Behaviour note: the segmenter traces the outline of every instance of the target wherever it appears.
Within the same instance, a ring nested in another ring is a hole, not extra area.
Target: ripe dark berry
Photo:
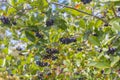
[[[98,36],[98,34],[94,33],[93,32],[93,36]]]
[[[60,40],[59,38],[60,42],[64,43],[62,44],[67,44],[71,43],[71,40],[68,38],[60,38]]]
[[[70,38],[71,43],[72,42],[76,42],[77,41],[76,38],[72,37],[74,38]]]
[[[50,64],[46,62],[42,64],[45,66],[49,66]]]
[[[43,35],[38,32],[37,31],[35,35],[37,36],[35,37],[42,38],[43,38]]]
[[[46,51],[48,54],[60,53],[59,52],[58,50],[53,48],[54,49],[47,48]]]
[[[107,23],[105,23],[104,26],[109,26],[109,24]]]
[[[44,54],[43,59],[50,59],[51,57],[51,55],[45,55]]]
[[[0,18],[0,20],[1,20],[3,24],[9,24],[10,22],[8,18],[3,16]]]
[[[120,7],[119,6],[118,11],[120,11]]]
[[[23,49],[21,47],[17,47],[16,50],[21,51]]]
[[[104,74],[104,70],[101,70],[101,74]]]
[[[86,4],[91,2],[93,0],[82,0],[80,1],[84,3],[82,4]]]
[[[100,54],[103,50],[101,49],[99,50]]]
[[[78,75],[80,74],[80,72],[76,72],[73,74]]]
[[[82,48],[77,48],[77,51],[82,51]]]
[[[54,20],[52,19],[50,19],[46,21],[46,26],[49,27],[47,26],[52,26],[54,24]]]
[[[107,54],[112,54],[113,55],[114,54],[116,49],[114,48],[109,48],[107,52]]]
[[[49,66],[50,65],[46,62],[36,61],[36,64],[41,67]]]
[[[38,61],[36,61],[36,64],[39,66],[43,67],[44,66],[42,62]]]
[[[77,38],[61,38],[58,40],[64,44],[67,44],[78,41],[75,39]]]
[[[12,24],[15,25],[17,24],[16,21],[13,21]]]
[[[59,58],[56,56],[52,56],[52,60],[55,60]]]

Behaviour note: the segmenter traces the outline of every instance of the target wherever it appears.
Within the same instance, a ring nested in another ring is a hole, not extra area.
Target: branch
[[[81,10],[79,10],[70,6],[68,6],[55,2],[51,2],[51,4],[53,4],[57,5],[71,9],[75,10],[79,12],[87,15],[92,16],[104,22],[105,23],[109,23],[107,21],[101,18],[94,15]]]
[[[116,18],[117,16],[117,15],[113,6],[112,5],[112,10],[115,16]]]

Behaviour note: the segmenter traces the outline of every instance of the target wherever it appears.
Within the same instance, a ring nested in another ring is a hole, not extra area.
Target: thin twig
[[[112,10],[115,16],[116,18],[117,16],[117,15],[113,6],[112,5]]]
[[[53,4],[57,5],[71,9],[75,10],[79,12],[87,15],[92,16],[104,22],[105,23],[109,23],[107,21],[101,18],[94,15],[81,10],[79,10],[70,6],[68,6],[55,2],[51,2],[51,4]]]

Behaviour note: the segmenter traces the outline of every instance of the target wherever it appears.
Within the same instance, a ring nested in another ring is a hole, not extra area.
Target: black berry
[[[41,38],[43,38],[43,35],[38,32],[35,33],[36,37]]]
[[[107,23],[105,23],[104,26],[109,26],[109,24]]]
[[[45,66],[49,66],[50,64],[46,62],[44,62],[43,65]]]
[[[76,38],[72,37],[74,38],[70,38],[71,43],[72,42],[76,42]]]
[[[91,2],[93,0],[82,0],[80,1],[84,3],[82,4],[86,4]]]
[[[46,21],[46,26],[49,27],[47,26],[52,26],[54,24],[54,20],[52,19],[50,19]]]
[[[46,51],[48,54],[60,53],[59,52],[57,49],[51,48],[53,49],[47,48]]]
[[[64,43],[62,44],[67,44],[71,43],[71,40],[68,38],[60,38],[60,40],[59,38],[60,42]]]
[[[3,16],[0,18],[0,20],[1,20],[3,24],[9,24],[10,22],[10,21],[7,17]]]
[[[47,72],[47,76],[50,76],[52,73],[51,72]]]
[[[58,40],[64,44],[67,44],[78,41],[75,39],[77,38],[61,38]]]
[[[98,34],[94,33],[93,32],[93,36],[98,36]]]
[[[16,50],[21,51],[23,49],[21,47],[17,47]]]
[[[104,74],[104,70],[101,70],[101,74]]]
[[[119,6],[118,11],[120,11],[120,7]]]
[[[43,59],[50,59],[51,57],[50,53],[49,55],[45,55],[44,54]]]
[[[107,52],[107,54],[112,54],[113,55],[115,53],[116,49],[114,48],[109,48]]]
[[[82,51],[82,48],[77,48],[77,51]]]
[[[99,50],[100,54],[103,50],[101,49]]]
[[[43,67],[44,66],[42,62],[38,61],[36,61],[36,64],[39,66]]]
[[[36,61],[36,64],[41,67],[49,66],[49,63],[46,62]]]
[[[17,24],[16,21],[13,21],[12,24],[15,25]]]
[[[59,58],[56,56],[52,56],[52,60],[55,60]]]

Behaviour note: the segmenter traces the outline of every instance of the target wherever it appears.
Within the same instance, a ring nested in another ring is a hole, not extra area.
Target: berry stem
[[[112,10],[114,14],[115,17],[117,17],[117,15],[113,6],[112,5]]]

